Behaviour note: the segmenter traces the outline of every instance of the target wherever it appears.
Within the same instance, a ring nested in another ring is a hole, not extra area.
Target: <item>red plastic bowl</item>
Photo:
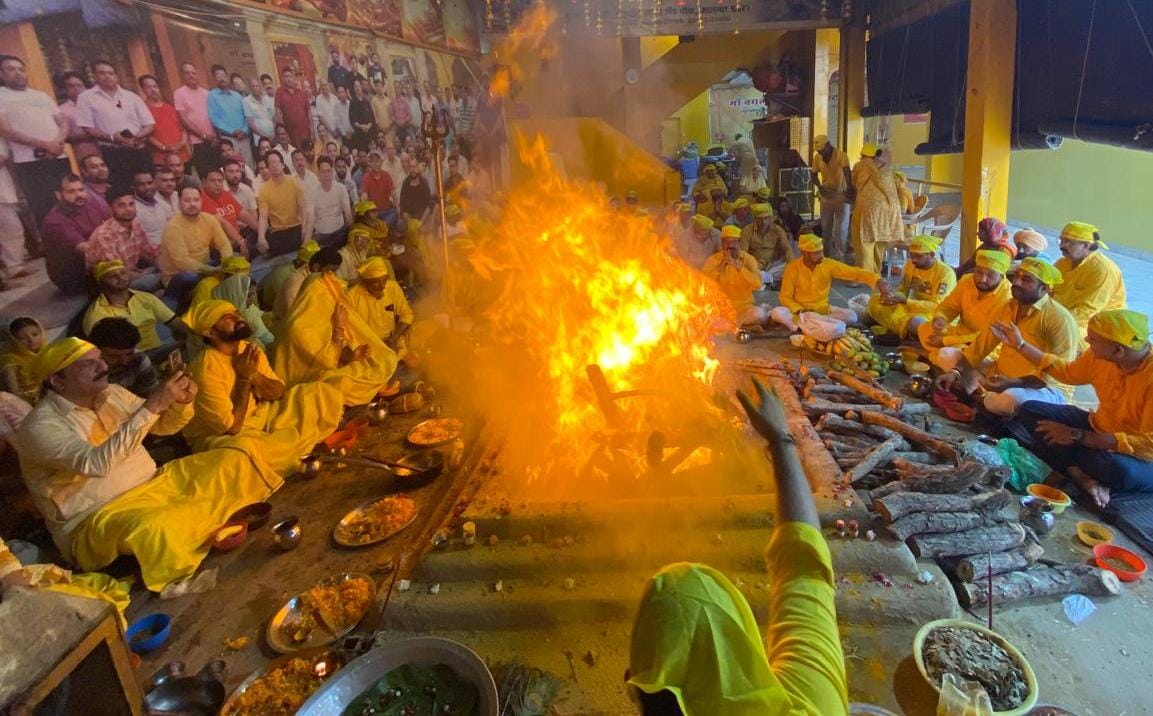
[[[244,543],[246,539],[248,530],[247,523],[240,521],[228,522],[215,530],[212,535],[211,540],[211,544],[214,549],[221,551],[229,551],[235,549]],[[226,537],[220,537],[221,532],[232,527],[239,527],[238,531]]]
[[[1098,566],[1114,573],[1121,581],[1128,582],[1138,581],[1146,571],[1147,566],[1144,560],[1135,553],[1112,544],[1099,544],[1093,548],[1094,557]],[[1119,568],[1112,565],[1104,560],[1112,559],[1127,565],[1129,569]]]

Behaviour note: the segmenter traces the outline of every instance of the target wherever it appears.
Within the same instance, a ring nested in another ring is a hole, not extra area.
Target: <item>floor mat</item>
[[[1104,516],[1147,551],[1153,554],[1153,493],[1129,493],[1131,494],[1113,495],[1104,511]]]

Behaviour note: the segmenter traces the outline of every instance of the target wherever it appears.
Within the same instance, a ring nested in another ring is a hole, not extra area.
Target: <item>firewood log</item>
[[[884,461],[905,441],[899,437],[894,437],[869,450],[855,466],[845,472],[842,477],[843,482],[847,484],[855,483]]]
[[[874,496],[873,505],[875,510],[882,518],[891,523],[911,514],[920,513],[963,512],[969,511],[991,513],[1002,510],[1011,503],[1012,495],[1004,490],[972,496],[951,494],[929,494],[914,492],[900,492],[878,498]]]
[[[995,605],[1033,597],[1078,593],[1093,596],[1114,596],[1121,592],[1120,580],[1111,572],[1086,565],[1068,565],[1046,566],[1035,564],[1028,569],[997,575],[992,578],[992,598]],[[958,585],[958,597],[963,607],[979,607],[989,604],[989,583],[978,574],[974,583],[963,582]]]
[[[984,480],[989,472],[987,467],[977,463],[966,463],[950,472],[927,472],[912,476],[905,470],[898,468],[897,472],[901,475],[901,479],[882,486],[872,491],[872,499],[876,499],[900,492],[917,492],[935,494],[953,494],[958,493]]]
[[[934,456],[929,453],[923,452],[898,451],[889,456],[888,461],[898,460],[903,460],[907,462],[922,464],[933,464]]]
[[[902,541],[914,535],[960,533],[980,527],[994,526],[1003,521],[997,513],[985,513],[974,511],[965,512],[924,512],[907,515],[887,525],[887,529],[896,537]]]
[[[1027,533],[1021,523],[1011,522],[997,525],[978,527],[962,532],[939,534],[920,534],[910,538],[910,547],[917,558],[929,558],[968,555],[990,552],[1000,552],[1020,546],[1024,543]]]
[[[866,383],[853,376],[837,371],[830,371],[826,374],[829,379],[854,390],[874,402],[895,411],[901,411],[904,400],[884,389]]]
[[[1023,546],[1003,552],[978,554],[963,558],[957,564],[956,573],[964,582],[973,582],[986,579],[989,573],[996,575],[1025,569],[1043,555],[1044,551],[1040,544],[1028,539]]]
[[[898,433],[883,427],[865,424],[855,420],[849,420],[833,414],[825,414],[818,422],[818,430],[825,430],[841,434],[861,436],[883,440],[887,440],[893,437],[899,437]]]
[[[897,432],[913,443],[920,445],[942,457],[956,465],[959,459],[958,452],[952,445],[889,415],[885,415],[879,412],[866,411],[861,414],[861,421],[866,424],[881,426]]]
[[[825,414],[831,413],[844,415],[849,413],[870,412],[888,412],[890,417],[895,417],[897,413],[879,404],[834,402],[817,397],[811,397],[800,404],[807,415],[818,417]]]

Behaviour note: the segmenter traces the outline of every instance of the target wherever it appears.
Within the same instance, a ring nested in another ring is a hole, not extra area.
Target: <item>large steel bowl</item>
[[[479,691],[478,716],[497,716],[499,710],[497,689],[492,674],[480,657],[463,644],[439,637],[415,637],[395,641],[376,648],[349,663],[305,702],[297,712],[297,716],[338,716],[361,694],[370,688],[390,671],[406,664],[425,666],[443,664],[451,668],[461,677],[473,683]]]

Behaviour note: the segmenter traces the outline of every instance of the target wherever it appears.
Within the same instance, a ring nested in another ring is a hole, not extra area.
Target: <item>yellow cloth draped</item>
[[[856,194],[851,221],[851,235],[858,265],[862,268],[875,273],[879,271],[883,262],[883,252],[888,244],[903,239],[903,229],[900,200],[892,170],[888,168],[879,169],[873,159],[863,158],[852,169],[852,179]]]
[[[389,280],[385,285],[383,298],[376,299],[363,285],[357,284],[348,292],[349,302],[358,315],[362,318],[372,331],[383,340],[388,339],[396,328],[398,323],[411,325],[414,321],[414,314],[402,289],[396,281]],[[397,347],[397,357],[404,357],[407,352],[407,345]]]
[[[833,279],[865,283],[872,287],[880,278],[877,274],[864,269],[849,266],[833,259],[825,258],[813,270],[805,265],[803,259],[796,259],[787,264],[784,270],[779,297],[780,304],[795,314],[806,310],[826,315],[829,310],[829,293]]]
[[[276,372],[288,386],[317,381],[334,384],[341,391],[345,405],[367,404],[387,385],[396,368],[398,360],[395,352],[386,346],[351,305],[339,279],[327,273],[312,274],[306,281],[278,332],[274,363]],[[348,311],[346,346],[353,349],[363,345],[369,346],[369,359],[340,366],[341,349],[333,339],[333,316],[337,307],[343,305]]]
[[[96,570],[108,565],[121,555],[133,555],[139,562],[144,583],[148,589],[159,592],[169,583],[193,574],[208,552],[210,534],[240,507],[266,499],[278,484],[270,484],[244,452],[232,448],[202,452],[167,463],[148,481],[109,501],[79,523],[73,535],[72,551],[76,563],[85,570]]]
[[[196,284],[191,294],[189,301],[189,307],[195,306],[203,301],[210,300],[214,289],[219,286],[222,280],[220,276],[213,274],[202,277]]]
[[[884,305],[878,292],[874,292],[870,299],[868,309],[870,316],[890,332],[898,336],[904,336],[909,320],[914,317],[931,318],[940,304],[956,286],[957,281],[954,269],[938,259],[927,269],[919,269],[910,261],[904,266],[902,278],[896,290],[908,298],[904,304]]]
[[[4,353],[0,353],[0,371],[14,370],[18,389],[18,396],[30,403],[35,404],[41,387],[32,374],[31,366],[37,355],[21,345],[14,343],[13,347]]]
[[[263,306],[271,309],[275,304],[277,295],[286,280],[296,271],[297,267],[292,262],[278,265],[260,282],[260,301]]]
[[[943,346],[964,346],[973,341],[979,333],[990,325],[993,319],[1011,299],[1011,283],[1005,278],[992,291],[982,292],[977,289],[972,273],[962,276],[955,287],[937,308],[935,315],[943,318],[950,323],[942,334]],[[918,326],[918,338],[923,346],[928,347],[928,342],[934,332],[931,320]],[[935,361],[936,348],[930,350],[930,359]]]
[[[128,628],[124,614],[130,603],[130,585],[129,581],[117,580],[103,573],[94,572],[70,575],[67,581],[50,583],[36,586],[50,591],[104,601],[116,607],[118,619],[123,629]]]
[[[1125,309],[1127,305],[1126,290],[1121,269],[1100,250],[1090,253],[1075,269],[1068,258],[1063,257],[1054,264],[1061,273],[1063,282],[1053,287],[1052,297],[1068,309],[1076,319],[1082,341],[1086,338],[1088,321],[1095,314],[1108,310]]]
[[[212,347],[207,347],[190,365],[190,375],[199,387],[195,402],[195,415],[183,431],[195,450],[199,451],[222,447],[242,448],[254,461],[266,463],[268,468],[282,476],[292,474],[298,466],[300,457],[310,452],[315,444],[336,430],[343,414],[343,397],[335,386],[325,383],[303,383],[287,389],[280,400],[268,402],[251,397],[243,428],[236,434],[226,434],[232,425],[236,376],[232,357]],[[258,372],[264,377],[279,381],[263,352],[258,351]]]

